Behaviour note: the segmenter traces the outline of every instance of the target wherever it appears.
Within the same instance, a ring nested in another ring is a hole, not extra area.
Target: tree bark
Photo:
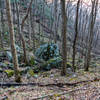
[[[66,67],[67,63],[66,65],[67,59],[67,45],[66,34],[67,28],[66,30],[67,23],[67,19],[65,9],[65,0],[61,0],[61,5],[62,19],[62,60],[63,58],[62,64],[62,68],[61,75],[66,75]]]
[[[20,20],[19,11],[18,5],[16,1],[16,0],[15,1],[17,14],[17,24],[18,32],[22,41],[23,50],[24,56],[24,61],[27,65],[27,63],[26,50],[26,45],[24,37],[22,33],[21,32]]]
[[[99,0],[96,0],[92,1],[92,7],[91,14],[90,18],[91,16],[90,21],[90,30],[88,44],[88,45],[87,49],[88,47],[87,51],[86,58],[84,66],[85,67],[85,71],[88,71],[89,69],[89,67],[91,59],[91,54],[93,41],[94,34],[93,30],[94,32],[94,27],[97,13],[98,1]]]
[[[10,35],[11,51],[12,53],[14,68],[15,74],[15,81],[17,82],[21,82],[21,78],[19,72],[19,68],[18,61],[17,54],[15,46],[15,43],[14,30],[12,18],[11,11],[10,0],[6,0],[6,7],[7,13],[8,23]]]
[[[76,17],[75,24],[75,35],[73,43],[73,63],[72,61],[73,69],[74,73],[76,69],[75,62],[76,50],[76,44],[78,36],[78,20],[79,12],[79,8],[80,0],[78,0],[77,5]]]

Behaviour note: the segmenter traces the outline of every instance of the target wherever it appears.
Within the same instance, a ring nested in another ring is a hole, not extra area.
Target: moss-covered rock
[[[53,68],[59,68],[61,65],[61,57],[56,57],[54,58],[53,58],[49,60],[46,62],[41,66],[43,70],[49,70]]]
[[[4,72],[6,73],[8,77],[12,77],[14,74],[14,70],[5,70]]]
[[[57,68],[61,67],[62,60],[61,57],[57,57],[53,58],[44,63],[41,67],[41,69],[45,70],[49,70],[53,68]],[[68,62],[65,64],[67,64],[67,68],[72,68],[72,64]]]

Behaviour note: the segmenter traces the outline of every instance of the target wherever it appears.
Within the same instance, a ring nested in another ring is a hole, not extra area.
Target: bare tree
[[[79,12],[80,0],[78,0],[77,5],[76,14],[75,27],[75,35],[73,43],[73,63],[72,61],[73,67],[73,68],[74,73],[76,69],[75,62],[76,50],[76,44],[78,36],[78,22]]]
[[[57,15],[58,11],[57,13],[58,9],[57,11],[58,4],[58,0],[54,0],[54,40],[56,44],[57,40]]]
[[[6,0],[6,8],[7,12],[8,24],[10,33],[10,37],[11,49],[12,54],[13,58],[13,61],[15,73],[15,81],[17,82],[21,82],[21,76],[20,78],[19,68],[18,61],[17,54],[15,46],[15,42],[14,31],[13,23],[12,19],[11,10],[10,0]]]
[[[94,0],[90,1],[92,2],[92,7],[90,19],[90,27],[89,36],[88,45],[87,49],[88,47],[86,56],[85,60],[86,58],[84,66],[85,67],[85,71],[88,71],[89,69],[89,67],[91,59],[91,53],[93,41],[94,33],[94,27],[97,13],[98,4],[98,0]]]
[[[0,36],[1,48],[3,49],[4,48],[3,43],[3,39],[4,27],[4,16],[3,9],[3,5],[2,0],[0,2],[1,7],[0,5],[1,9],[0,8],[1,19],[1,27]]]
[[[66,29],[67,23],[67,19],[65,9],[65,0],[61,0],[61,5],[62,19],[62,60],[63,58],[62,64],[62,68],[61,75],[66,75],[66,69],[67,65],[66,67],[67,63],[66,65],[67,59],[67,43],[66,36],[67,38],[66,34],[67,28]]]

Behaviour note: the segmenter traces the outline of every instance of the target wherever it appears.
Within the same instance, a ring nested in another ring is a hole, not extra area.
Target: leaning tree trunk
[[[62,60],[63,58],[62,64],[62,68],[61,75],[66,75],[66,67],[67,63],[66,65],[67,59],[67,54],[66,47],[67,49],[66,45],[67,45],[66,41],[67,43],[66,38],[66,30],[67,32],[66,28],[67,24],[66,26],[67,22],[67,21],[65,9],[65,0],[61,0],[61,5],[62,19]]]
[[[17,82],[21,82],[21,78],[19,72],[19,68],[18,61],[17,54],[15,46],[15,43],[14,30],[12,18],[11,11],[10,0],[6,0],[6,6],[7,14],[9,29],[10,33],[10,37],[11,49],[13,60],[14,67],[15,73],[15,81]]]

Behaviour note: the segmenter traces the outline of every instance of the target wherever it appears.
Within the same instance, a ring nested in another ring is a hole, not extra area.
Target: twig
[[[28,17],[28,15],[31,9],[31,7],[33,0],[31,0],[31,1],[29,5],[29,9],[28,7],[27,12],[25,16],[22,21],[21,29],[23,30],[24,23],[25,21]]]

